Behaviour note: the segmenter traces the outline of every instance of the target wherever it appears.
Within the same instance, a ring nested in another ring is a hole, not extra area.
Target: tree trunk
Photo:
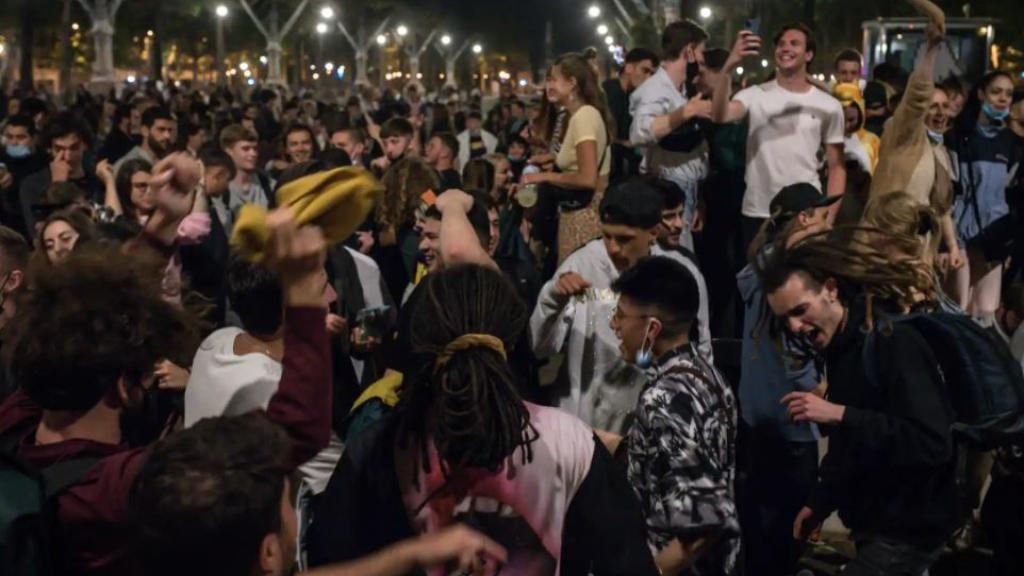
[[[20,86],[28,90],[34,89],[34,68],[33,53],[34,31],[34,21],[31,4],[31,0],[24,0],[21,5],[21,24],[22,28],[20,36]]]
[[[70,104],[73,93],[72,82],[71,77],[72,73],[73,55],[71,38],[72,34],[71,27],[71,6],[72,0],[63,0],[61,23],[62,28],[61,32],[62,48],[60,72],[59,79],[62,98],[66,106]]]
[[[116,81],[113,56],[113,45],[114,23],[109,14],[108,0],[95,0],[91,33],[94,39],[95,57],[92,80],[92,84],[108,84],[113,85]]]
[[[445,86],[457,87],[456,74],[456,66],[457,60],[450,56],[445,58]]]

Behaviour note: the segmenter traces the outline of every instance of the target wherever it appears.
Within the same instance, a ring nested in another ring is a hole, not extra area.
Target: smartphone
[[[758,36],[760,35],[761,17],[752,17],[746,20],[744,28],[749,31]]]
[[[378,341],[382,339],[387,329],[390,318],[390,306],[385,305],[376,307],[366,308],[357,313],[356,321],[362,332],[362,340],[365,342],[373,339]]]

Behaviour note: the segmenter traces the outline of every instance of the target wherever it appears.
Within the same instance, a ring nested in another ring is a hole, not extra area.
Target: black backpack
[[[939,361],[939,369],[947,388],[956,417],[952,430],[955,438],[985,450],[1021,442],[1024,438],[1024,371],[1002,339],[991,331],[983,328],[968,316],[960,313],[936,311],[897,315],[881,314],[876,321],[876,327],[866,334],[863,355],[865,370],[870,383],[877,386],[880,381],[877,349],[884,344],[884,333],[897,323],[909,325],[922,335]]]
[[[54,529],[56,518],[57,498],[69,487],[76,483],[98,462],[100,458],[76,458],[63,461],[39,470],[15,457],[16,447],[23,433],[0,436],[0,574],[7,576],[50,576],[58,573],[60,567],[58,548],[55,544]]]

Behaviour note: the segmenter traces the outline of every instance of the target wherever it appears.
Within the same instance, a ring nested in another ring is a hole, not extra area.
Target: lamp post
[[[706,21],[710,19],[713,15],[712,9],[708,6],[703,6],[699,8],[698,14],[699,18]]]
[[[215,30],[217,85],[221,87],[226,85],[225,62],[224,22],[229,14],[229,9],[225,4],[220,4],[215,7],[216,30]]]

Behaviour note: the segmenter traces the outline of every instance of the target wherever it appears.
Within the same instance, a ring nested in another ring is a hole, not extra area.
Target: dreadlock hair
[[[410,325],[410,338],[414,353],[422,360],[407,376],[396,410],[399,414],[398,437],[401,446],[417,441],[422,469],[429,473],[428,439],[433,439],[445,478],[456,476],[466,468],[483,468],[496,473],[516,450],[522,449],[523,464],[532,460],[531,444],[539,436],[530,422],[529,412],[518,392],[511,367],[498,351],[479,345],[453,353],[445,364],[439,366],[435,360],[453,340],[467,334],[487,334],[501,340],[506,350],[511,349],[526,324],[528,312],[513,286],[498,272],[479,266],[466,265],[447,268],[427,276],[422,288],[425,292],[414,309]]]
[[[376,220],[383,227],[392,226],[397,229],[403,226],[412,226],[415,222],[415,213],[420,204],[420,196],[428,190],[437,191],[439,187],[438,175],[421,159],[411,157],[400,160],[385,173],[382,182],[386,190],[377,207]]]

